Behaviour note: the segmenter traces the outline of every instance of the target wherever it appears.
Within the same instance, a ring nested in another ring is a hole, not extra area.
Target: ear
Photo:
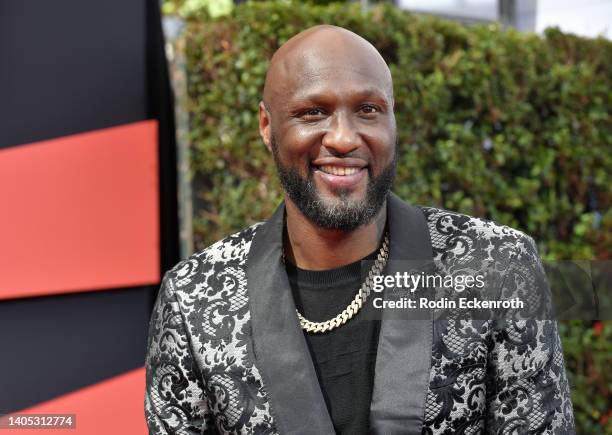
[[[262,100],[259,104],[259,129],[260,135],[264,143],[269,151],[272,152],[271,143],[271,122],[270,115]]]

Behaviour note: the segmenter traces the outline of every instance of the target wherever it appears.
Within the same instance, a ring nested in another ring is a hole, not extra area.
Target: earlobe
[[[268,150],[272,153],[271,144],[271,136],[270,115],[263,101],[259,102],[259,132],[262,139]]]

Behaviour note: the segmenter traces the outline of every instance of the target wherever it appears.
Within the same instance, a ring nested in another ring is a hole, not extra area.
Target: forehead
[[[328,40],[308,41],[308,44],[298,44],[285,52],[271,67],[270,89],[274,99],[281,102],[296,98],[306,98],[311,94],[326,94],[330,96],[343,96],[361,94],[378,94],[383,98],[392,99],[392,81],[388,68],[380,56],[373,47],[364,45],[361,41],[344,38],[332,38]]]
[[[343,67],[323,68],[309,71],[303,70],[292,76],[288,76],[284,84],[284,94],[286,101],[309,99],[313,100],[329,98],[360,98],[375,97],[387,99],[391,97],[390,86],[380,75],[370,74],[366,71],[360,70],[348,65]]]

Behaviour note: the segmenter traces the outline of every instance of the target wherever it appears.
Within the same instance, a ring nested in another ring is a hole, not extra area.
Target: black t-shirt
[[[325,333],[304,333],[328,410],[337,434],[351,435],[368,434],[369,414],[380,325],[379,321],[373,320],[371,304],[366,303],[356,316],[340,327]],[[335,269],[320,271],[301,270],[294,265],[287,263],[286,267],[296,306],[306,319],[317,322],[330,320],[344,310],[354,298],[362,282],[362,275],[367,274],[367,269],[362,273],[360,261]],[[374,259],[378,250],[363,259]]]

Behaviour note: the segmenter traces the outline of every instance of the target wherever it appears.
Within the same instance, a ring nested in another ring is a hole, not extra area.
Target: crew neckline
[[[362,262],[374,260],[379,249],[379,247],[366,256],[352,263],[332,269],[318,270],[310,270],[300,268],[292,263],[287,261],[285,266],[289,280],[291,284],[298,284],[300,288],[317,289],[324,289],[332,283],[335,287],[361,280],[361,276],[366,274],[362,270]]]

